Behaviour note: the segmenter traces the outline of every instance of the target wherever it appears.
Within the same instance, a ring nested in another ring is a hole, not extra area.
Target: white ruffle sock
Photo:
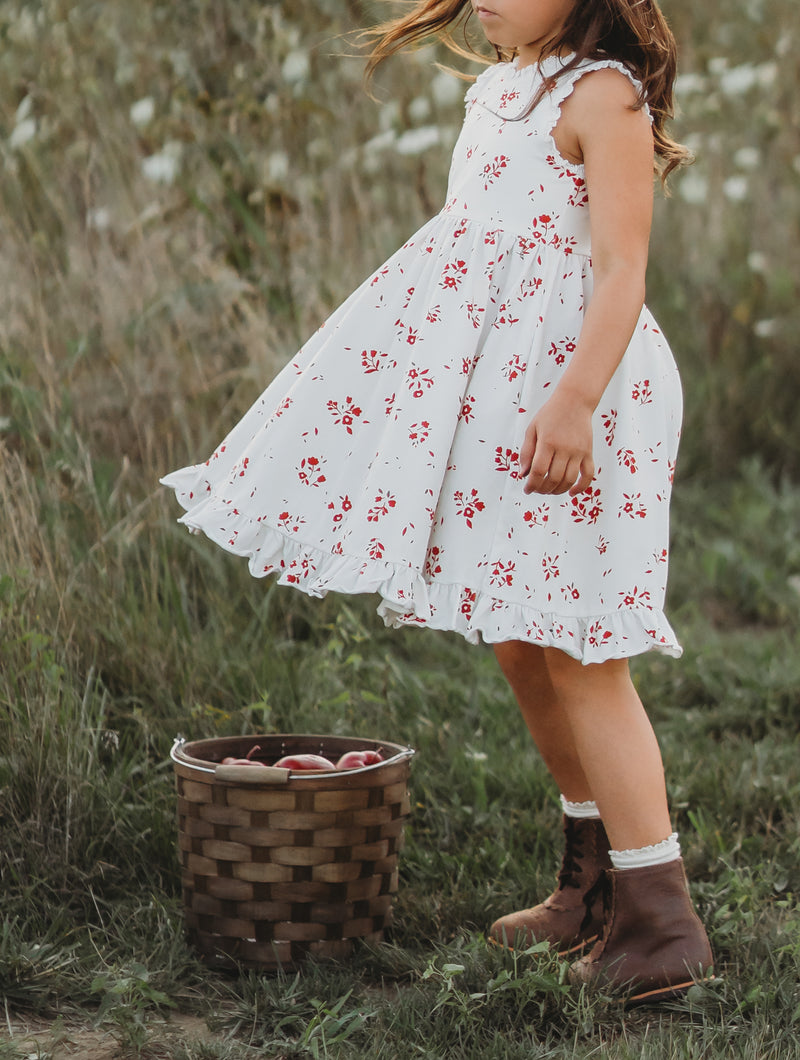
[[[563,811],[566,816],[577,819],[599,819],[600,815],[597,805],[594,801],[590,800],[583,802],[572,802],[568,800],[561,793],[560,798]]]
[[[682,855],[677,833],[672,833],[669,837],[656,844],[634,849],[628,849],[620,851],[610,850],[609,854],[612,866],[616,869],[642,868],[667,863],[677,859]],[[566,816],[575,819],[600,819],[601,816],[596,803],[592,800],[581,802],[572,802],[561,793],[560,800],[563,811]]]
[[[677,833],[672,833],[668,838],[656,844],[634,849],[628,849],[620,851],[610,850],[609,854],[613,867],[620,870],[647,867],[666,863],[679,859],[681,851]]]

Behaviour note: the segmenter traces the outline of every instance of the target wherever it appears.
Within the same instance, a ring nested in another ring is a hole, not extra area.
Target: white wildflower
[[[363,145],[363,149],[366,154],[374,154],[390,147],[396,142],[396,135],[393,129],[389,129],[373,137]]]
[[[397,100],[392,100],[381,106],[378,117],[379,128],[383,131],[395,127],[400,118],[400,108]]]
[[[724,70],[720,75],[720,87],[725,95],[739,95],[747,92],[754,88],[768,88],[773,84],[777,76],[777,64],[773,62],[767,62],[759,65],[743,64],[733,68]]]
[[[746,146],[739,149],[734,153],[733,160],[736,166],[742,169],[750,170],[754,169],[759,165],[760,159],[760,152],[756,147],[750,146]]]
[[[723,193],[727,199],[733,202],[741,202],[747,199],[749,191],[749,186],[747,178],[741,175],[737,175],[729,178],[724,181],[722,187]]]
[[[12,131],[8,142],[11,149],[18,149],[27,143],[35,137],[37,130],[37,124],[35,119],[31,118],[27,118],[18,123]]]
[[[305,50],[297,49],[289,53],[284,60],[281,69],[282,78],[286,83],[295,84],[307,80],[310,70],[310,63],[308,54]]]
[[[763,274],[767,272],[768,268],[768,262],[766,256],[762,252],[754,251],[747,256],[747,265],[752,272],[758,274]]]
[[[701,153],[708,145],[708,139],[701,134],[689,132],[682,139],[683,143],[690,151],[694,155]]]
[[[778,37],[774,47],[774,52],[777,56],[782,57],[788,55],[792,51],[795,46],[791,32],[785,32]]]
[[[328,137],[318,137],[308,142],[306,149],[306,154],[309,159],[325,159],[330,155],[331,149],[331,143]]]
[[[402,155],[418,155],[441,142],[441,135],[439,129],[435,126],[428,125],[409,130],[398,137],[395,146],[395,150]]]
[[[173,69],[174,73],[180,81],[190,76],[192,72],[192,64],[189,52],[183,49],[173,49],[169,51],[169,59]]]
[[[167,185],[173,184],[179,174],[182,145],[175,141],[170,141],[164,145],[161,151],[142,159],[142,171],[145,177],[152,182]]]
[[[760,338],[770,338],[777,334],[779,327],[779,321],[775,319],[764,319],[755,323],[753,330],[756,336]]]
[[[708,69],[711,74],[715,76],[721,75],[728,67],[728,59],[724,55],[719,57],[714,57],[708,61]]]
[[[445,106],[460,102],[463,98],[466,88],[465,82],[441,70],[431,82],[431,93],[435,103],[439,106]]]
[[[700,205],[706,202],[708,197],[708,181],[702,174],[695,170],[690,169],[682,175],[678,183],[678,191],[685,202],[694,205]]]
[[[689,72],[679,75],[676,79],[674,85],[674,90],[677,95],[688,95],[694,93],[705,91],[707,86],[707,81],[705,77],[698,73]]]
[[[148,96],[140,99],[131,105],[129,112],[130,119],[135,126],[141,128],[149,124],[153,119],[155,112],[155,104],[152,97]]]
[[[19,124],[30,117],[33,104],[33,100],[31,95],[27,94],[20,102],[16,110],[14,118],[15,125]]]
[[[267,163],[267,176],[269,181],[278,183],[288,178],[290,171],[290,162],[288,154],[283,151],[275,151],[269,157]]]
[[[421,122],[430,116],[431,108],[430,100],[423,96],[418,96],[410,102],[408,110],[411,120],[415,122]]]
[[[87,213],[86,219],[87,227],[99,231],[103,231],[109,229],[111,222],[111,215],[109,210],[103,206],[95,209],[90,209]]]

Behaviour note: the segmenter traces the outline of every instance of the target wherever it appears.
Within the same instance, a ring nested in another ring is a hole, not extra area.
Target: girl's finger
[[[532,462],[536,447],[536,435],[535,428],[531,427],[526,433],[520,450],[519,465],[519,475],[524,478],[528,474],[531,469]]]
[[[526,494],[533,492],[545,493],[550,491],[546,488],[549,478],[550,466],[553,455],[553,451],[538,444],[531,460],[530,470],[527,475],[523,489]]]
[[[550,494],[555,494],[563,492],[568,489],[574,479],[567,481],[567,475],[570,461],[566,458],[559,455],[554,455],[548,470],[547,480],[543,492]]]
[[[567,463],[561,478],[557,483],[553,475],[553,487],[551,491],[554,494],[562,494],[567,492],[573,485],[580,474],[580,462],[578,458],[572,458]]]
[[[591,457],[582,462],[580,468],[580,476],[577,481],[573,484],[569,491],[571,496],[575,496],[589,488],[594,478],[594,463]]]

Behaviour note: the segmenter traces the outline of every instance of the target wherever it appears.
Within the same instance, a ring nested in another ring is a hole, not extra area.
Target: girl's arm
[[[592,455],[592,416],[627,347],[642,309],[653,199],[653,141],[648,116],[641,110],[630,110],[636,94],[630,82],[620,72],[607,69],[584,74],[563,106],[555,134],[560,152],[570,159],[583,160],[589,201],[594,285],[574,354],[552,395],[534,417],[527,430],[520,455],[520,469],[526,493],[558,494],[568,491],[574,496],[588,487],[595,473]]]

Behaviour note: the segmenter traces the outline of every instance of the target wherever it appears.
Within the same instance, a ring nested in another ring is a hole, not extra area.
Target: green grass
[[[486,950],[482,934],[495,915],[548,893],[559,852],[557,797],[487,648],[470,648],[453,635],[383,629],[368,598],[313,600],[249,577],[245,565],[177,526],[174,504],[155,484],[164,471],[204,454],[326,312],[419,223],[442,197],[448,149],[409,156],[364,148],[373,133],[436,124],[452,137],[460,106],[433,78],[430,53],[397,61],[380,76],[381,105],[364,97],[344,33],[364,5],[337,0],[280,5],[217,2],[69,4],[44,2],[0,10],[0,237],[0,512],[0,996],[0,1058],[21,1057],[8,1022],[15,1012],[84,1019],[112,1033],[124,1055],[185,1060],[298,1057],[443,1058],[786,1058],[800,1055],[800,875],[798,729],[800,725],[800,487],[798,483],[796,249],[790,235],[800,204],[791,170],[793,53],[763,27],[790,24],[790,0],[718,4],[712,14],[680,0],[669,5],[688,71],[702,78],[701,89],[683,92],[677,133],[693,140],[706,199],[676,191],[657,211],[649,299],[673,342],[687,384],[687,427],[676,490],[669,612],[686,649],[681,662],[654,657],[636,662],[635,679],[656,723],[695,901],[709,929],[722,978],[672,1006],[630,1012],[567,987],[562,964],[540,951],[514,957]],[[412,807],[391,937],[345,964],[310,964],[299,974],[221,976],[202,967],[183,939],[169,746],[178,731],[192,737],[267,731],[358,733],[413,744]],[[205,1016],[218,1033],[208,1043],[177,1042],[159,1020],[176,1009]],[[141,166],[168,143],[181,164],[173,183],[153,184]],[[129,107],[149,96],[153,119],[136,127]],[[311,73],[287,82],[285,73],[307,52]],[[742,90],[744,65],[759,68],[761,81]],[[747,185],[742,199],[724,182],[738,174]]]

